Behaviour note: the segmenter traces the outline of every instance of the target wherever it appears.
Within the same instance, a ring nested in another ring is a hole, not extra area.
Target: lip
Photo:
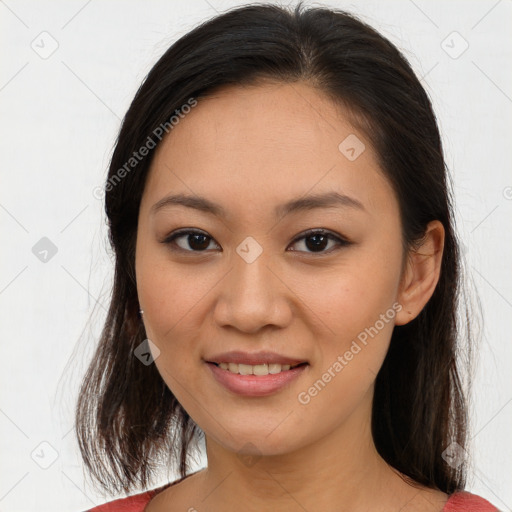
[[[255,397],[267,396],[275,393],[287,386],[296,379],[307,369],[309,365],[305,364],[289,370],[283,371],[277,374],[270,374],[262,376],[235,374],[227,370],[222,369],[212,362],[205,362],[207,366],[216,380],[218,382],[230,391],[239,395]]]
[[[303,363],[308,361],[275,353],[270,351],[263,351],[252,353],[237,351],[230,351],[204,358],[207,363],[220,363],[222,362],[252,365],[265,364],[279,364],[283,365],[287,364],[294,365]]]

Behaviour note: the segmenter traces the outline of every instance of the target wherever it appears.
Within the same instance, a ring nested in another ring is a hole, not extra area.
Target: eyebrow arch
[[[347,207],[353,208],[365,212],[366,211],[362,203],[356,199],[346,195],[334,191],[331,192],[307,196],[291,200],[276,207],[275,212],[276,217],[283,216],[293,212],[303,211],[307,211],[318,208]],[[161,199],[151,207],[151,215],[164,208],[169,206],[178,205],[199,210],[219,217],[226,218],[227,214],[226,210],[221,206],[203,197],[181,194],[169,195]]]

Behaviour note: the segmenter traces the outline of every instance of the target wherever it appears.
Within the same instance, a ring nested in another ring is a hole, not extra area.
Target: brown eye
[[[311,230],[294,240],[293,244],[296,244],[300,241],[304,240],[303,245],[306,249],[306,251],[298,250],[300,252],[320,253],[322,254],[331,252],[337,247],[347,246],[352,243],[324,229],[317,229],[315,230]],[[324,250],[329,246],[329,242],[333,242],[332,243],[328,250]],[[294,252],[298,249],[292,249]]]
[[[292,245],[296,245],[302,242],[304,249],[291,249],[292,251],[323,255],[328,254],[341,247],[350,245],[352,243],[338,235],[324,229],[310,230],[295,239]],[[207,251],[212,243],[214,244],[213,249],[218,249],[222,250],[212,237],[201,231],[185,229],[174,232],[161,242],[170,246],[172,250],[177,250],[192,253],[199,253]]]
[[[173,233],[162,242],[163,243],[177,246],[179,250],[190,252],[203,252],[207,250],[213,240],[213,238],[202,232],[193,230],[183,230]]]

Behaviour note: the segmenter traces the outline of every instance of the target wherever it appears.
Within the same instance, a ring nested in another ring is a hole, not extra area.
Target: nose
[[[291,320],[292,315],[290,291],[285,284],[285,278],[269,264],[269,260],[263,252],[255,261],[248,262],[238,255],[234,254],[232,269],[222,281],[222,288],[215,307],[214,316],[217,325],[224,327],[230,326],[246,333],[255,333],[270,325],[282,328],[287,326]]]

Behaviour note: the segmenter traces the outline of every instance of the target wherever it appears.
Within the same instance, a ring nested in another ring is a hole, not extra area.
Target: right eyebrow
[[[297,198],[289,201],[276,207],[275,212],[276,217],[280,217],[294,212],[303,211],[307,211],[318,208],[347,207],[353,208],[365,212],[366,210],[360,201],[349,196],[333,191],[330,192]],[[162,209],[170,206],[177,205],[199,210],[219,217],[226,218],[227,214],[226,210],[220,205],[213,202],[206,198],[199,196],[181,194],[167,195],[151,207],[151,213],[153,214]]]

